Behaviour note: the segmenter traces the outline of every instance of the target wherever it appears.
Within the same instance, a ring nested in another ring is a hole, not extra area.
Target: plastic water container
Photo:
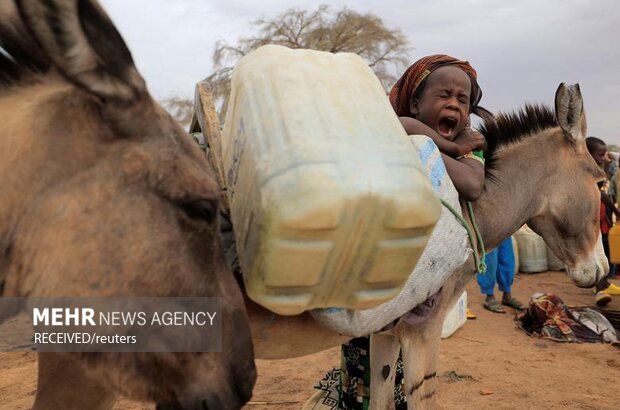
[[[546,246],[548,271],[549,270],[554,271],[560,271],[565,269],[565,265],[552,251],[548,246]]]
[[[608,234],[609,245],[610,251],[610,264],[620,264],[620,225],[614,225],[610,230]]]
[[[231,96],[226,117],[222,146],[227,192],[240,262],[248,295],[256,302],[279,314],[289,315],[320,307],[371,308],[397,295],[415,266],[441,213],[441,205],[421,167],[419,158],[394,112],[378,79],[359,56],[347,53],[337,54],[307,50],[295,50],[272,45],[262,47],[243,58],[233,72]]]
[[[520,269],[519,262],[519,255],[517,239],[516,240],[515,235],[511,235],[511,240],[513,252],[515,264],[514,273],[519,272],[519,267]]]
[[[548,270],[547,253],[547,246],[543,239],[528,227],[524,225],[520,230],[515,233],[518,245],[519,259],[519,270],[523,273],[534,273],[543,272]]]
[[[448,313],[445,318],[443,324],[442,329],[442,333],[441,338],[444,339],[449,337],[467,322],[466,310],[467,308],[467,293],[465,290],[456,303]]]

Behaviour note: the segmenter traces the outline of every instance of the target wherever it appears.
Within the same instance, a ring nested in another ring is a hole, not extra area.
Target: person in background
[[[611,185],[613,185],[615,193],[615,201],[617,205],[620,201],[619,195],[620,191],[620,153],[617,160],[618,164],[616,168],[616,172],[613,176],[611,181]]]
[[[502,305],[519,310],[523,310],[524,306],[511,295],[511,287],[513,283],[515,274],[515,257],[511,237],[508,237],[496,248],[488,253],[485,258],[487,269],[484,274],[480,273],[477,274],[477,281],[483,294],[487,296],[483,305],[485,309],[495,313],[506,313]],[[503,294],[501,303],[495,298],[494,291],[496,283]]]
[[[605,186],[605,191],[610,198],[612,203],[616,204],[616,199],[617,195],[616,192],[615,175],[617,172],[617,163],[615,159],[612,154],[608,151],[606,156],[604,168],[607,176],[607,180]],[[608,220],[611,223],[610,226],[613,226],[614,217],[614,213],[612,208],[606,205],[606,216]]]
[[[607,165],[606,169],[607,175],[609,180],[611,180],[618,170],[618,163],[616,159],[612,153],[608,151],[608,158],[606,163]]]
[[[610,165],[608,169],[608,193],[616,207],[618,207],[619,200],[618,195],[620,192],[618,181],[620,174],[618,165],[620,164],[620,157],[617,153],[615,156],[609,153],[608,161],[610,161]],[[610,207],[606,207],[606,215],[609,221],[613,221],[613,211]],[[618,270],[618,265],[611,266],[611,261],[610,263],[610,269],[613,269],[614,275]]]
[[[607,181],[598,183],[601,190],[600,215],[600,227],[604,251],[609,260],[610,254],[608,235],[609,231],[613,225],[611,220],[608,215],[608,208],[615,214],[617,218],[620,217],[620,211],[616,206],[607,191]],[[596,286],[596,304],[600,306],[605,306],[611,301],[612,295],[620,295],[620,287],[610,282],[609,279],[615,277],[615,265],[610,264],[610,268],[609,275],[598,282]],[[600,139],[595,137],[587,137],[586,142],[587,148],[597,165],[604,169],[605,163],[609,160],[609,156],[606,143]]]
[[[613,167],[610,165],[607,172],[609,184],[608,193],[613,201],[617,203],[618,188],[617,184],[618,168],[618,161],[620,161],[620,158],[616,159],[611,153],[608,153],[608,160],[611,164],[615,164]]]

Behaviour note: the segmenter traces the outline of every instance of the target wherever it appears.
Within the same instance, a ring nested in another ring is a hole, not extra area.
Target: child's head
[[[390,100],[398,116],[407,116],[415,118],[424,123],[446,138],[451,140],[468,125],[470,112],[479,102],[482,94],[476,80],[476,72],[468,63],[445,55],[433,55],[421,59],[412,65],[398,81],[390,93]]]
[[[586,145],[588,150],[590,154],[594,159],[598,166],[603,167],[608,158],[607,151],[607,146],[605,142],[598,138],[594,137],[587,137],[586,140]]]

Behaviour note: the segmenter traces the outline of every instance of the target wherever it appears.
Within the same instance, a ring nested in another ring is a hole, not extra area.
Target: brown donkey
[[[223,353],[141,353],[39,354],[39,379],[34,408],[95,409],[111,408],[118,394],[138,400],[154,401],[163,407],[225,409],[239,408],[250,398],[256,375],[248,322],[241,293],[225,261],[219,243],[217,217],[219,190],[201,152],[188,136],[150,96],[122,38],[98,4],[91,0],[3,0],[0,4],[0,102],[0,296],[206,296],[223,298]]]

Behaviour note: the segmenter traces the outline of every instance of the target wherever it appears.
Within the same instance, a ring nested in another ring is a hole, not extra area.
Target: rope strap
[[[487,267],[483,257],[486,255],[484,244],[482,240],[482,237],[476,223],[471,202],[467,201],[467,210],[473,227],[473,231],[463,216],[449,203],[442,198],[440,198],[442,205],[446,207],[454,216],[462,226],[466,229],[470,245],[473,251],[475,265],[479,273],[485,274]],[[477,239],[478,246],[474,245]]]

